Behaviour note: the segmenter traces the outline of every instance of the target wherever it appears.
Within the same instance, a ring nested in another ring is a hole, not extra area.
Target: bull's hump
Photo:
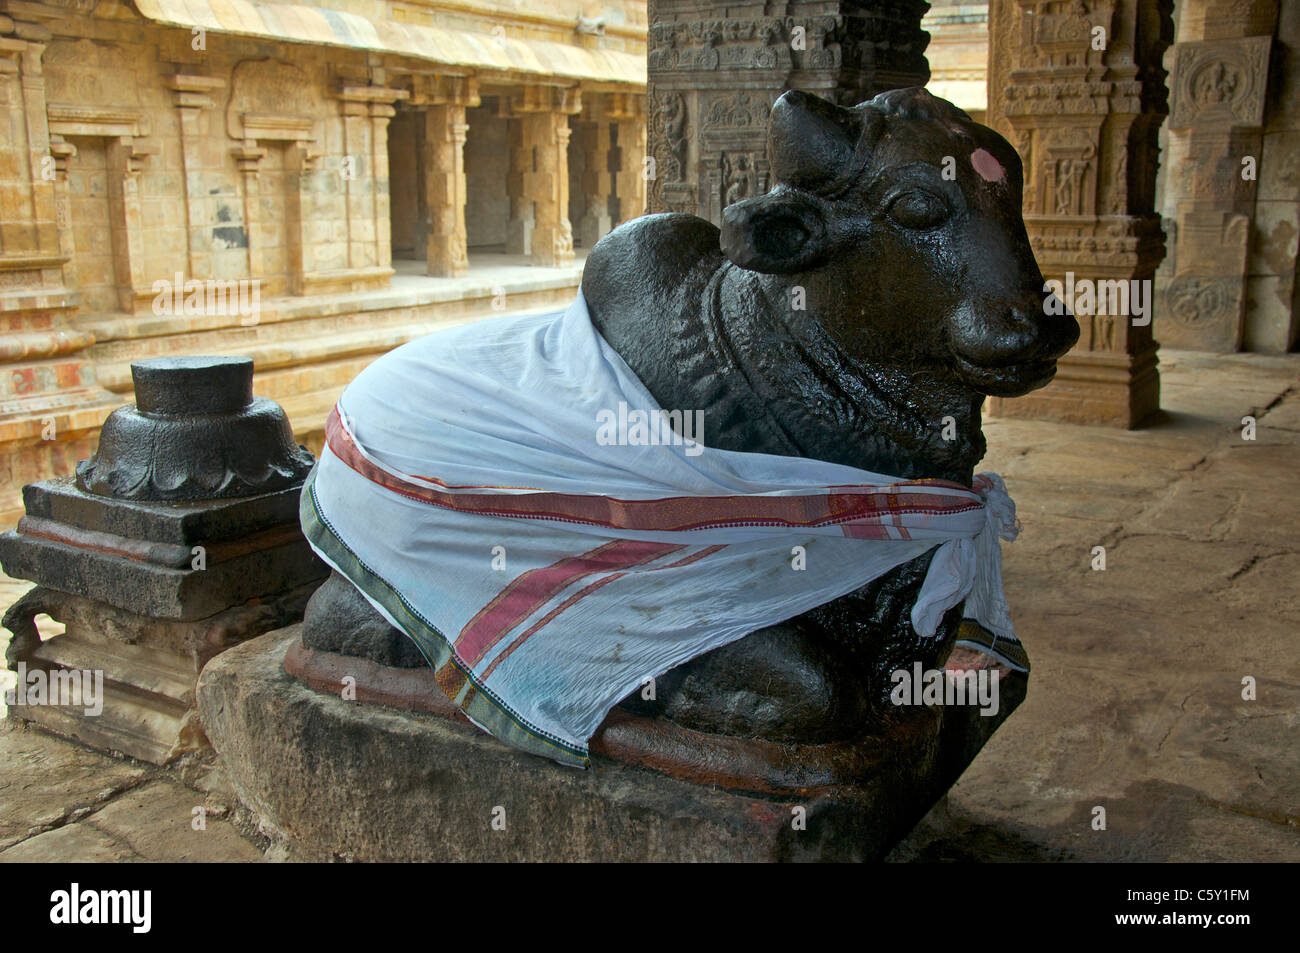
[[[702,218],[673,212],[634,218],[594,244],[582,273],[582,290],[594,326],[643,379],[658,376],[651,367],[638,367],[657,354],[662,361],[666,344],[682,333],[682,321],[697,325],[703,289],[725,261],[718,240],[718,229]]]
[[[723,263],[718,229],[705,219],[678,213],[645,215],[618,227],[595,244],[586,261],[581,288],[597,328],[618,348],[613,338],[620,337],[654,317],[672,318],[683,303],[694,299],[698,308],[698,292]]]

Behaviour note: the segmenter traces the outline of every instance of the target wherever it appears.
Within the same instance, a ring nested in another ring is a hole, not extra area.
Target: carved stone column
[[[724,205],[766,191],[769,186],[765,141],[768,111],[777,97],[788,88],[806,89],[845,105],[855,104],[889,88],[926,84],[930,72],[923,54],[928,38],[919,25],[928,5],[924,0],[799,0],[781,5],[780,15],[772,15],[771,5],[754,1],[728,4],[724,10],[702,10],[698,0],[656,0],[650,11],[647,100],[650,154],[655,158],[647,209],[690,212],[720,223]]]
[[[477,82],[471,77],[444,77],[417,91],[413,105],[429,104],[425,114],[424,156],[425,189],[429,218],[427,249],[428,274],[437,277],[457,277],[469,274],[465,215],[467,188],[464,164],[464,150],[468,129],[466,109],[480,105]]]
[[[613,223],[610,207],[614,192],[614,181],[611,169],[612,126],[603,109],[603,103],[598,103],[593,111],[592,121],[580,124],[581,137],[574,140],[583,153],[583,165],[578,203],[581,212],[574,226],[575,241],[585,247],[590,247],[612,228]]]
[[[395,113],[393,103],[410,97],[408,90],[387,88],[381,85],[343,85],[335,94],[340,101],[344,119],[344,169],[343,180],[348,231],[348,275],[320,275],[317,280],[307,282],[310,291],[331,291],[331,279],[353,290],[366,286],[384,287],[391,276],[391,230],[387,126]]]
[[[627,94],[610,94],[606,99],[606,113],[615,125],[616,142],[611,155],[610,166],[612,171],[617,208],[614,224],[619,224],[646,213],[646,179],[645,175],[646,135],[644,97]]]
[[[1174,225],[1170,237],[1170,255],[1161,270],[1156,287],[1166,305],[1157,330],[1163,343],[1173,347],[1228,352],[1242,348],[1248,306],[1247,279],[1262,149],[1270,50],[1277,17],[1277,0],[1256,0],[1240,4],[1197,3],[1181,12],[1180,41],[1172,51],[1171,110],[1168,153],[1172,161],[1165,177],[1164,212]]]
[[[534,216],[530,245],[531,264],[543,267],[565,267],[574,261],[572,231],[568,216],[569,192],[567,153],[570,133],[568,124],[569,116],[577,114],[581,108],[580,90],[573,88],[526,86],[520,95],[509,98],[510,113],[519,116],[522,139],[520,152],[531,160],[531,166],[522,176],[524,201],[532,200]]]
[[[509,204],[509,216],[506,235],[506,254],[521,255],[530,253],[534,211],[532,199],[525,193],[525,177],[532,167],[532,151],[525,149],[524,127],[521,119],[511,114],[508,107],[508,98],[503,97],[500,101],[500,112],[508,121],[509,168],[506,185]]]
[[[213,259],[213,230],[222,228],[215,211],[217,204],[210,194],[209,180],[224,176],[224,169],[208,169],[209,150],[205,148],[205,141],[210,132],[207,111],[215,107],[214,93],[225,85],[225,79],[194,74],[175,74],[165,79],[164,84],[173,90],[180,119],[179,128],[186,197],[186,219],[188,234],[188,260],[190,277],[200,279],[228,277]],[[223,244],[239,244],[226,240]],[[229,239],[237,236],[227,233]]]
[[[1133,427],[1159,411],[1159,392],[1151,302],[1152,278],[1164,254],[1163,231],[1154,207],[1159,125],[1167,111],[1162,55],[1172,39],[1171,0],[1080,0],[1072,5],[1049,0],[1020,0],[991,6],[988,122],[1016,145],[1025,167],[1024,216],[1030,239],[1046,279],[1061,282],[1061,297],[1074,311],[1083,332],[1076,348],[1062,359],[1054,383],[1024,398],[993,400],[994,413]]]

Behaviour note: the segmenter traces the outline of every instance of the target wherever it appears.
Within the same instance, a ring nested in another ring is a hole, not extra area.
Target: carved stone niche
[[[243,61],[233,71],[231,96],[227,107],[226,120],[228,135],[241,143],[234,150],[242,172],[255,174],[266,151],[257,144],[263,141],[293,143],[298,147],[303,172],[322,154],[315,148],[318,140],[308,77],[304,71],[294,66],[273,60]]]
[[[51,102],[46,105],[47,125],[51,141],[50,150],[56,161],[56,170],[65,172],[67,160],[77,152],[66,137],[97,137],[105,140],[108,169],[108,200],[113,247],[114,277],[120,307],[129,313],[143,310],[154,296],[151,277],[146,270],[142,229],[145,220],[140,211],[136,177],[142,170],[146,159],[159,153],[160,145],[150,138],[147,121],[140,110]],[[66,194],[55,204],[63,209],[58,218],[60,230],[67,234],[72,222],[67,213]],[[67,186],[65,179],[56,181],[56,189],[61,191]]]

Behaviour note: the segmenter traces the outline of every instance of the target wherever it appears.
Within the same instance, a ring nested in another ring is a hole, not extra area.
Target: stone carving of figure
[[[717,70],[720,64],[720,54],[717,48],[723,41],[722,32],[715,28],[708,31],[704,36],[705,48],[698,55],[697,64],[699,69],[706,70]]]
[[[1058,163],[1056,180],[1055,197],[1055,213],[1059,215],[1068,215],[1073,213],[1073,160],[1065,159]]]
[[[1230,101],[1235,94],[1238,83],[1238,73],[1221,62],[1216,62],[1198,78],[1195,98],[1204,106],[1218,105]]]
[[[754,195],[756,188],[754,164],[752,155],[742,154],[732,159],[727,159],[727,168],[725,180],[725,205],[730,205]]]
[[[669,92],[660,100],[660,114],[665,138],[670,154],[671,166],[667,180],[674,182],[685,181],[686,138],[685,134],[686,112],[684,99],[680,93]]]

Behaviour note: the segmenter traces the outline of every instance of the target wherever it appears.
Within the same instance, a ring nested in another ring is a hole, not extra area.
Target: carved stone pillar
[[[521,119],[510,115],[507,99],[503,98],[501,112],[508,120],[509,169],[506,182],[509,205],[509,217],[506,236],[506,254],[521,255],[530,253],[534,211],[532,199],[525,193],[525,177],[532,167],[532,151],[525,149],[524,127]]]
[[[331,291],[333,282],[350,289],[385,286],[391,276],[391,229],[387,127],[395,113],[393,103],[410,97],[409,91],[377,85],[354,86],[345,84],[337,92],[344,118],[344,184],[348,241],[347,256],[348,274],[311,276],[307,284],[310,291]],[[299,199],[306,198],[300,191]]]
[[[532,165],[522,174],[523,200],[532,202],[534,218],[530,244],[531,264],[543,267],[565,267],[574,261],[572,231],[568,216],[569,194],[568,170],[569,116],[577,114],[581,108],[580,90],[573,88],[527,86],[520,95],[509,97],[509,111],[519,117],[522,139],[520,151]]]
[[[684,211],[719,222],[724,205],[766,191],[770,184],[765,145],[768,112],[775,99],[788,88],[806,89],[845,105],[855,104],[891,88],[925,84],[930,73],[923,54],[929,36],[919,26],[928,5],[924,0],[799,0],[781,5],[780,15],[773,15],[769,4],[748,1],[727,5],[725,11],[702,11],[699,0],[655,0],[650,11],[647,100],[650,153],[654,159],[648,201],[649,211]]]
[[[619,224],[646,213],[645,173],[646,135],[644,97],[627,94],[610,94],[606,99],[606,114],[614,121],[616,141],[611,158],[610,166],[612,171],[617,208],[614,224]]]
[[[1228,352],[1239,350],[1243,343],[1248,305],[1247,282],[1262,144],[1270,52],[1277,16],[1277,0],[1257,0],[1238,5],[1196,4],[1182,11],[1179,41],[1171,56],[1171,110],[1168,153],[1172,161],[1165,177],[1164,212],[1172,222],[1169,256],[1157,281],[1158,292],[1166,305],[1157,329],[1162,342],[1173,347]]]
[[[213,230],[227,227],[219,223],[215,210],[217,205],[210,194],[215,185],[210,186],[208,181],[226,177],[224,169],[207,168],[210,150],[205,148],[205,141],[210,132],[207,111],[216,106],[212,95],[226,84],[223,79],[201,75],[177,74],[167,78],[163,83],[173,90],[180,119],[179,128],[186,197],[186,219],[188,234],[188,260],[190,277],[199,279],[226,278],[225,271],[213,260],[214,242]],[[228,231],[222,245],[239,244],[228,239],[239,237]]]
[[[614,181],[611,169],[612,125],[603,112],[603,104],[597,104],[592,121],[581,124],[581,139],[575,138],[575,144],[580,146],[583,154],[583,167],[579,187],[579,207],[581,212],[574,226],[575,242],[585,247],[590,247],[612,228],[613,223],[610,207],[614,191]]]
[[[1133,427],[1159,411],[1159,389],[1151,303],[1152,277],[1164,254],[1163,231],[1154,207],[1159,125],[1167,111],[1162,56],[1172,39],[1171,0],[1085,0],[1071,5],[1047,0],[1020,0],[991,6],[988,122],[1017,147],[1025,168],[1024,217],[1032,245],[1047,280],[1060,282],[1060,297],[1073,309],[1083,331],[1078,346],[1061,360],[1054,383],[1024,398],[993,400],[994,413]]]
[[[425,190],[429,219],[429,232],[426,248],[429,275],[437,277],[457,277],[469,274],[465,215],[467,188],[464,164],[464,150],[468,129],[466,109],[481,104],[476,81],[468,77],[444,77],[419,91],[413,101],[414,105],[427,104],[423,142],[426,152],[422,165],[425,172]]]

